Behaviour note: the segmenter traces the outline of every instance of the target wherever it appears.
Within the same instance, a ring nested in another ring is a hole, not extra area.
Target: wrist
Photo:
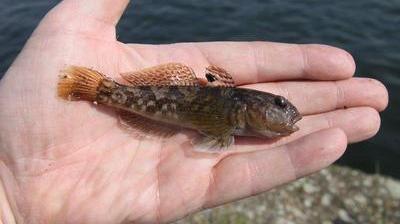
[[[13,196],[12,197],[10,186],[6,186],[8,177],[10,175],[5,174],[4,169],[3,170],[4,166],[5,165],[0,162],[0,224],[9,224],[17,223],[16,212],[15,213],[16,208],[16,204]]]

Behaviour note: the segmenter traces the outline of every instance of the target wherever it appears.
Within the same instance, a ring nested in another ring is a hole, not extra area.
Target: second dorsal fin
[[[160,86],[172,85],[189,86],[195,86],[199,85],[195,74],[191,68],[185,65],[178,63],[169,63],[155,66],[132,72],[122,73],[121,76],[128,82],[132,85],[137,86],[149,85]]]
[[[206,72],[205,77],[206,77],[208,82],[207,85],[210,86],[215,86],[230,87],[234,87],[235,85],[235,83],[232,77],[225,69],[215,66],[211,65],[206,68]]]

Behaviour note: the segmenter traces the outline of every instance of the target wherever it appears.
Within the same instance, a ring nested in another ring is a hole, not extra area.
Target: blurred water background
[[[267,1],[255,0],[244,1],[190,0],[172,0],[168,1],[156,0],[134,0],[130,5],[118,26],[118,39],[124,42],[147,43],[156,44],[191,41],[206,41],[229,40],[237,41],[260,40],[295,43],[322,43],[344,48],[354,56],[357,66],[356,76],[362,76],[375,78],[383,82],[389,90],[390,98],[389,108],[382,115],[382,127],[377,136],[367,141],[351,145],[338,163],[369,172],[390,175],[400,179],[400,30],[400,0],[339,0],[335,1],[321,0],[286,1],[274,0]],[[60,1],[38,0],[0,0],[0,79],[6,71],[42,17]]]

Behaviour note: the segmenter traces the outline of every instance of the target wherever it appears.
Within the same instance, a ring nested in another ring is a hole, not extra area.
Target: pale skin
[[[1,222],[7,223],[152,223],[173,221],[193,212],[263,192],[319,170],[329,165],[341,156],[349,143],[362,141],[376,135],[380,125],[379,111],[385,110],[388,100],[387,89],[378,81],[366,78],[352,78],[355,68],[351,55],[341,49],[320,45],[302,45],[261,42],[184,43],[165,45],[124,44],[116,40],[115,26],[127,5],[128,0],[65,0],[49,13],[39,25],[18,57],[0,82],[0,212]],[[200,77],[208,64],[220,66],[231,72],[237,84],[285,96],[297,107],[304,117],[299,123],[300,131],[276,142],[262,141],[253,144],[243,141],[237,147],[251,152],[214,154],[194,153],[186,142],[189,135],[179,134],[167,140],[141,139],[135,138],[119,125],[118,120],[112,110],[99,109],[87,102],[68,102],[56,97],[56,87],[59,71],[69,65],[79,65],[94,68],[114,78],[118,78],[120,73],[168,62],[178,62],[192,66]]]

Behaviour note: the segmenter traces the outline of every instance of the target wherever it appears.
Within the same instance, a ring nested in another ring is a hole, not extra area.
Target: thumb
[[[51,34],[56,32],[54,31],[63,31],[80,33],[82,34],[100,36],[105,39],[111,38],[115,38],[115,27],[129,3],[129,0],[64,0],[48,13],[35,31],[35,34]]]
[[[91,18],[98,21],[106,23],[106,24],[115,26],[118,22],[127,6],[130,0],[64,0],[59,6],[59,13],[64,13],[68,14],[72,13],[80,15],[83,15],[88,18]]]

